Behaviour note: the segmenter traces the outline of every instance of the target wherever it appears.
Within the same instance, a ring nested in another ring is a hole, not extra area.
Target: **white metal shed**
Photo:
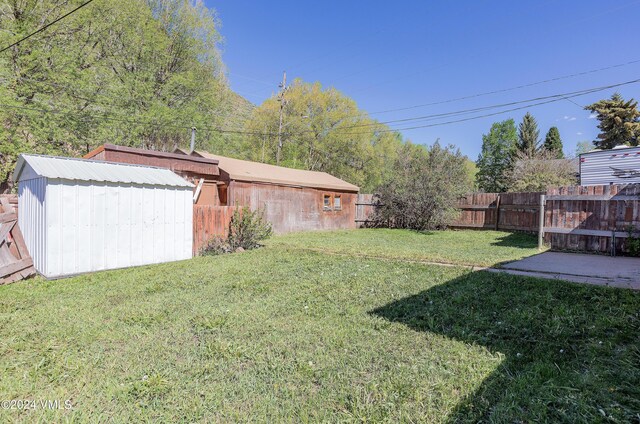
[[[192,257],[192,197],[193,185],[167,169],[80,159],[23,154],[19,156],[13,178],[18,184],[18,222],[37,271],[48,278],[60,277],[79,273],[187,259]]]

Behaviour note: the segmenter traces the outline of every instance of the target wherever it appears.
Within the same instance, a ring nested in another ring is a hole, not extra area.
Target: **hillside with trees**
[[[360,186],[363,191],[373,191],[398,171],[394,166],[400,150],[405,143],[400,134],[373,120],[348,97],[333,88],[297,80],[287,89],[285,102],[275,95],[257,107],[229,89],[221,53],[220,22],[215,12],[200,1],[164,0],[114,0],[109,2],[95,1],[34,37],[12,47],[0,56],[0,181],[5,189],[19,153],[25,152],[78,157],[98,146],[107,143],[166,151],[189,146],[192,127],[196,127],[196,148],[224,155],[298,168],[328,172]],[[11,2],[0,10],[0,45],[6,46],[81,5],[83,1],[43,0],[38,2]],[[468,173],[474,173],[467,160]]]
[[[109,143],[163,150],[173,149],[177,145],[188,145],[191,127],[198,127],[198,147],[214,151],[227,144],[234,135],[220,132],[219,128],[242,128],[253,107],[228,88],[220,52],[221,39],[218,16],[201,2],[187,2],[176,0],[114,0],[109,2],[96,1],[52,26],[37,36],[15,46],[0,55],[0,141],[1,181],[6,180],[20,152],[78,156],[103,143]],[[80,5],[80,1],[43,0],[36,2],[7,2],[0,11],[0,45],[5,46]]]

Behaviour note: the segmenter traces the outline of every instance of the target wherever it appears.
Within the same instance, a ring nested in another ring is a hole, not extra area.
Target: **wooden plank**
[[[11,221],[17,220],[17,215],[13,212],[3,212],[5,213],[0,213],[0,223],[3,223]]]
[[[640,196],[628,195],[551,195],[546,197],[549,200],[572,201],[588,200],[593,201],[640,201]]]
[[[31,266],[33,266],[32,258],[28,257],[30,258],[25,258],[9,264],[4,265],[0,267],[0,275],[3,276],[9,275],[15,273]]]
[[[17,221],[13,220],[14,221],[3,222],[0,226],[0,244],[4,244],[5,240],[11,231],[14,227]]]
[[[501,205],[500,208],[505,210],[524,211],[532,210],[536,211],[541,207],[538,205],[515,205],[512,204],[508,205]]]
[[[500,217],[500,207],[501,197],[499,194],[496,200],[496,204],[495,209],[496,207],[495,220],[495,228],[494,226],[495,231],[498,231],[499,227]]]
[[[14,244],[18,253],[17,259],[20,259],[30,257],[30,254],[27,248],[21,230],[17,224],[11,234],[13,238]]]
[[[497,207],[494,205],[456,205],[455,208],[463,210],[479,210],[490,209],[494,209]]]
[[[611,237],[614,232],[607,230],[594,230],[590,229],[570,228],[546,227],[544,229],[544,233],[561,234],[567,234],[583,236]],[[627,238],[629,233],[620,231],[615,231],[615,238]]]

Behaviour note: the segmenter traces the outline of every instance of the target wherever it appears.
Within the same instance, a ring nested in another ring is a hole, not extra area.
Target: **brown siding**
[[[181,159],[148,155],[138,153],[115,151],[106,149],[103,153],[104,160],[113,162],[133,164],[152,166],[166,168],[171,170],[182,176],[191,176],[195,178],[202,177],[216,177],[219,173],[217,165],[204,163],[194,162],[188,159],[192,157],[181,155],[186,159]]]
[[[357,194],[309,188],[303,188],[264,184],[232,181],[229,186],[228,197],[228,205],[249,206],[252,210],[264,209],[265,218],[272,224],[276,233],[311,230],[348,229],[356,227],[355,216],[355,206]],[[342,210],[323,211],[323,197],[326,193],[332,196],[341,195]]]
[[[193,210],[193,254],[196,256],[212,237],[219,236],[224,236],[227,234],[229,225],[235,208],[224,206],[211,206],[207,205],[203,206],[194,205]]]

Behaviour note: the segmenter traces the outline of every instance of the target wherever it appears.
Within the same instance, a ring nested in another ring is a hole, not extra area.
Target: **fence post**
[[[538,243],[538,250],[542,250],[544,243],[544,234],[545,212],[545,205],[546,199],[544,194],[540,196],[539,219]]]
[[[495,231],[498,231],[499,229],[500,208],[501,199],[501,195],[499,193],[496,200],[496,205],[495,224]]]

